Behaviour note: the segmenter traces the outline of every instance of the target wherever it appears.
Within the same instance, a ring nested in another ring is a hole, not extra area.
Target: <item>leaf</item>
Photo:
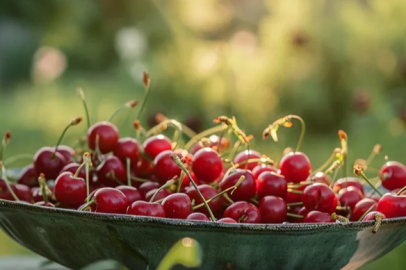
[[[182,265],[182,266],[190,268],[197,267],[201,266],[202,262],[202,252],[200,244],[196,240],[187,237],[182,239],[175,243],[165,256],[158,266],[157,270],[170,270],[174,266],[178,264]]]
[[[129,270],[128,268],[122,265],[123,264],[119,262],[114,260],[101,260],[103,261],[98,261],[90,264],[80,269],[81,270]]]

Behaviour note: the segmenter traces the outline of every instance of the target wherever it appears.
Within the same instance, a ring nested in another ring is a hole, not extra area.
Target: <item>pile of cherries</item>
[[[7,179],[6,168],[2,165],[2,177],[0,181],[0,198],[6,200],[16,200],[45,207],[58,207],[91,212],[230,223],[316,223],[361,221],[374,220],[379,223],[382,219],[406,216],[406,166],[398,162],[386,162],[380,170],[378,181],[373,184],[366,176],[367,164],[362,162],[354,166],[355,177],[348,174],[339,179],[335,179],[338,171],[345,170],[346,136],[340,135],[342,147],[335,150],[331,158],[323,168],[312,171],[310,161],[304,152],[297,151],[287,151],[278,164],[265,155],[250,148],[250,139],[237,125],[235,119],[220,117],[214,121],[220,125],[198,134],[189,134],[189,141],[184,145],[178,140],[183,137],[180,130],[187,128],[175,120],[162,119],[156,127],[147,132],[135,121],[137,137],[120,137],[118,128],[110,121],[101,121],[89,126],[84,146],[85,150],[75,149],[65,145],[40,148],[35,154],[32,162],[22,170],[16,182]],[[264,131],[264,137],[270,135],[276,139],[276,131],[279,126],[290,127],[292,119],[301,119],[296,116],[288,116],[275,122]],[[175,139],[171,139],[161,133],[172,124],[175,128]],[[74,118],[68,126],[78,125],[82,118]],[[10,139],[8,132],[3,140],[3,149]],[[373,188],[366,188],[369,182]]]

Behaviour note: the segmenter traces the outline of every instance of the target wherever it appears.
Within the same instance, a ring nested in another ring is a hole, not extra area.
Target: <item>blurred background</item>
[[[406,26],[403,19],[406,12],[406,0],[381,1],[291,0],[155,0],[143,1],[121,0],[87,0],[78,5],[76,1],[53,0],[34,1],[26,0],[1,0],[0,6],[0,133],[11,130],[13,138],[5,154],[7,158],[17,154],[32,154],[43,145],[54,145],[63,128],[73,117],[84,116],[82,104],[75,91],[79,85],[83,88],[88,102],[92,121],[104,120],[129,99],[142,99],[144,92],[141,81],[143,71],[150,73],[152,81],[151,95],[140,121],[146,128],[154,124],[154,115],[159,112],[183,122],[197,130],[212,126],[212,120],[220,115],[236,116],[240,127],[254,136],[253,146],[278,161],[285,147],[295,146],[299,135],[299,125],[279,132],[280,142],[262,141],[261,134],[266,125],[287,114],[299,114],[306,122],[307,132],[302,150],[308,154],[315,168],[321,165],[339,143],[337,132],[341,128],[348,133],[350,161],[367,157],[376,143],[383,144],[383,153],[375,159],[374,166],[378,169],[384,162],[385,154],[391,160],[406,162]],[[388,255],[362,269],[404,269],[406,243]],[[132,122],[137,113],[133,110],[124,112],[114,120],[122,136],[133,135]],[[0,233],[0,255],[30,253]],[[64,140],[65,144],[74,145],[87,128],[84,124],[70,130]],[[373,170],[370,177],[377,176]]]

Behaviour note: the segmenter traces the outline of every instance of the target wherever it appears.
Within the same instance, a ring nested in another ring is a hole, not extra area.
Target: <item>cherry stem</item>
[[[100,161],[101,156],[102,156],[99,145],[99,134],[96,134],[95,143],[95,150],[98,161]]]
[[[74,177],[77,178],[78,178],[79,175],[82,168],[86,166],[86,164],[84,160],[83,159],[82,165],[81,163],[75,172]]]
[[[377,144],[378,145],[375,145],[369,156],[366,161],[366,165],[368,166],[373,160],[381,151],[382,149],[381,145]]]
[[[181,188],[185,175],[184,171],[182,170],[180,177],[179,177],[177,189],[177,193],[180,193]]]
[[[86,184],[87,196],[86,201],[89,202],[90,192],[90,173],[89,171],[91,164],[92,166],[90,154],[87,152],[86,152],[83,157],[85,165],[85,170]]]
[[[2,178],[6,184],[7,188],[14,199],[16,201],[20,201],[18,197],[13,190],[8,179],[6,175],[6,170],[4,166],[3,165],[2,161],[0,159],[1,174],[2,172]]]
[[[132,186],[131,177],[131,170],[130,172],[131,164],[131,160],[128,158],[126,158],[126,166],[127,180],[127,184],[128,186]]]
[[[141,115],[142,112],[147,102],[148,98],[150,94],[150,81],[149,74],[144,72],[143,75],[143,83],[145,91],[145,94],[141,104],[140,110],[138,112],[136,119],[140,119]]]
[[[302,191],[291,189],[287,189],[287,192],[298,194],[302,194]]]
[[[51,158],[54,160],[57,152],[57,150],[62,140],[68,129],[72,126],[74,126],[80,123],[82,119],[81,117],[77,117],[73,119],[72,119],[69,124],[65,127],[61,135],[58,140],[53,153]]]
[[[81,211],[85,211],[92,205],[97,201],[94,200],[90,200],[92,201],[88,201],[82,208]]]
[[[315,175],[317,173],[324,170],[325,169],[326,169],[329,164],[333,162],[336,157],[337,153],[337,149],[335,149],[328,159],[318,168],[311,173],[310,176],[310,177]]]
[[[227,193],[223,195],[226,200],[231,204],[232,204],[236,203],[229,197]]]
[[[6,148],[9,143],[11,138],[11,134],[10,131],[7,131],[4,135],[4,136],[2,140],[1,148],[0,149],[0,161],[2,161],[3,160],[3,156],[5,148]]]
[[[273,161],[267,158],[255,158],[253,159],[249,159],[239,163],[233,164],[226,172],[223,177],[223,179],[227,178],[231,172],[233,170],[241,166],[246,164],[258,162],[258,164],[269,164],[273,165],[274,163]],[[276,173],[273,174],[283,177],[282,176]]]
[[[82,101],[83,106],[85,111],[87,123],[88,130],[89,129],[91,125],[89,113],[87,104],[84,93],[83,92],[82,88],[79,87],[77,91]]]
[[[259,203],[257,199],[253,198],[252,198],[249,200],[253,203],[258,205]]]
[[[8,158],[4,160],[4,164],[8,166],[9,165],[17,161],[22,160],[31,160],[32,162],[33,156],[32,154],[18,154],[20,155],[16,155],[12,157]]]
[[[221,126],[216,126],[212,128],[206,130],[202,132],[197,134],[190,139],[185,145],[184,148],[185,150],[189,150],[193,145],[201,139],[208,136],[212,135],[212,134],[226,130],[229,127],[226,125],[219,125]]]
[[[150,182],[150,180],[137,177],[133,176],[131,178],[132,181],[140,182],[144,183],[145,182]]]
[[[166,129],[168,125],[174,128],[175,130],[172,140],[175,144],[176,145],[172,146],[172,150],[176,149],[177,145],[178,145],[179,139],[182,135],[183,130],[182,129],[182,125],[177,121],[172,119],[168,119],[163,121],[146,132],[146,137],[149,137],[154,134],[158,134],[162,132]]]
[[[216,219],[213,214],[213,213],[206,200],[198,188],[195,182],[188,171],[185,167],[178,155],[174,154],[171,154],[170,156],[173,161],[177,164],[188,177],[193,186],[201,199],[203,202],[212,220],[212,221],[216,221]]]
[[[366,182],[374,189],[376,193],[380,195],[382,197],[383,195],[371,182],[362,170],[361,172],[360,170],[359,174],[362,178],[363,177]],[[403,188],[398,192],[402,191],[403,193],[404,189],[405,188]]]
[[[170,180],[165,183],[165,184],[158,188],[151,198],[149,202],[152,202],[150,203],[154,202],[154,200],[157,195],[160,191],[169,187],[175,183],[175,181],[174,180]]]
[[[305,217],[303,215],[299,215],[290,213],[287,213],[287,216],[295,218],[300,218],[301,219]]]
[[[285,205],[290,206],[303,206],[303,202],[296,202],[292,203],[288,203]]]
[[[240,142],[239,140],[235,142],[232,149],[229,154],[228,157],[229,160],[232,160],[235,155],[235,154],[238,150],[241,144],[241,140]]]
[[[46,203],[48,203],[49,202],[47,192],[47,190],[48,186],[47,188],[45,177],[43,173],[41,173],[38,179],[41,190],[41,192],[43,197],[43,201]]]
[[[397,195],[401,195],[406,189],[406,186],[404,187],[403,188],[398,191],[400,192],[397,192]]]
[[[349,219],[344,217],[340,215],[335,214],[337,213],[333,213],[332,212],[331,217],[333,220],[338,220],[340,222],[349,222]]]
[[[369,208],[369,209],[364,212],[362,216],[358,219],[358,221],[362,221],[367,214],[371,211],[372,211],[373,208],[377,206],[374,204]]]
[[[374,218],[375,218],[375,223],[372,229],[372,233],[376,234],[381,225],[383,219],[383,215],[378,213],[377,213]]]
[[[182,123],[179,123],[181,127],[184,134],[190,138],[193,138],[196,134],[196,132],[195,132],[190,128],[186,125]],[[167,121],[170,120],[170,119],[166,117],[166,116],[162,114],[158,114],[160,118],[161,119],[163,120],[159,122]]]
[[[135,107],[138,103],[138,101],[134,100],[132,100],[127,102],[119,108],[111,115],[107,121],[110,122],[114,119],[114,117],[122,111],[126,109],[130,109]]]

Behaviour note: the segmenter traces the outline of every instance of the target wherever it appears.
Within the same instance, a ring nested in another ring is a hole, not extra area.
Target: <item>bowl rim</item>
[[[226,228],[229,230],[235,229],[233,230],[252,232],[256,231],[277,232],[283,231],[287,232],[292,231],[308,231],[315,230],[344,228],[357,230],[370,228],[374,225],[374,221],[369,221],[359,222],[361,221],[343,223],[339,222],[335,223],[297,223],[275,224],[257,224],[235,223],[223,223],[208,221],[187,220],[166,218],[160,218],[122,214],[115,214],[99,213],[60,208],[55,208],[47,207],[26,203],[11,201],[0,199],[0,213],[2,213],[4,209],[16,209],[25,210],[30,212],[34,212],[68,216],[73,217],[78,217],[102,221],[129,222],[136,222],[136,223],[167,226],[185,227],[190,228],[192,227],[210,229],[211,228]],[[391,218],[382,220],[382,226],[394,224],[406,224],[406,217],[400,217],[398,218]]]

